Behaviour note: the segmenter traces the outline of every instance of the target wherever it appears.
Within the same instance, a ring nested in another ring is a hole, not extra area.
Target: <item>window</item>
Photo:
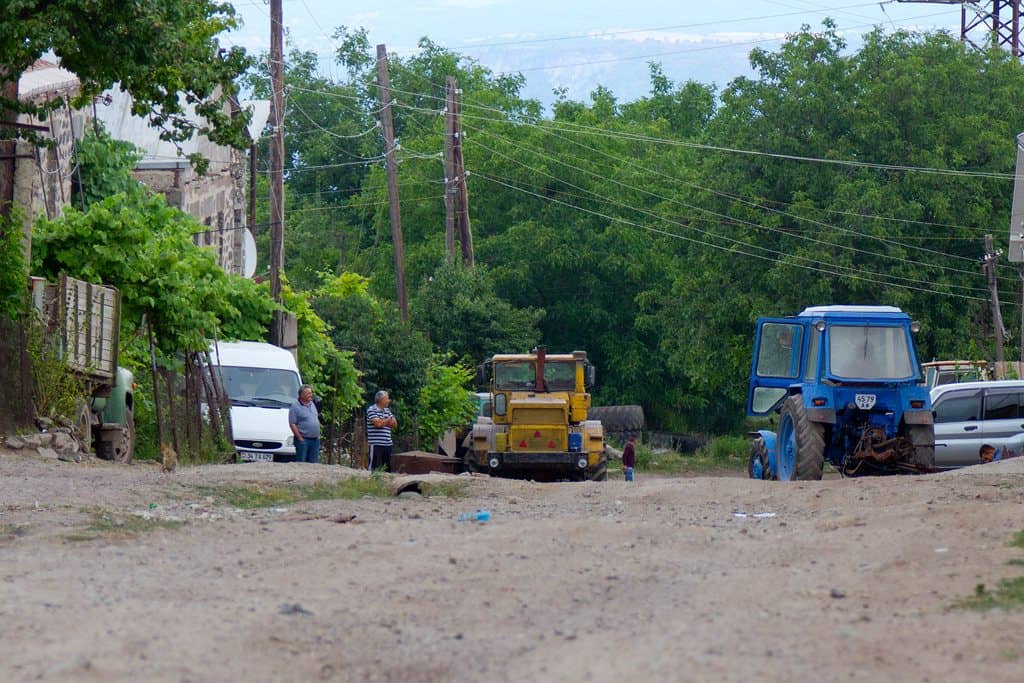
[[[810,332],[810,337],[807,356],[806,367],[804,375],[804,379],[809,380],[814,380],[817,374],[818,366],[818,358],[820,339],[821,333],[816,329],[812,328]]]
[[[1021,394],[1016,392],[1009,392],[1007,393],[989,393],[985,399],[985,406],[984,419],[988,420],[1009,419],[1016,419],[1021,417]]]
[[[935,414],[935,421],[939,423],[973,421],[978,420],[981,413],[981,392],[976,390],[968,393],[951,392],[940,399],[938,404],[934,406]]]
[[[803,329],[802,325],[797,324],[766,322],[761,326],[760,343],[758,353],[757,376],[795,379],[799,376],[800,368],[800,353]]]
[[[545,363],[544,372],[545,386],[548,391],[572,391],[575,387],[575,361],[565,362],[558,361]]]
[[[531,390],[535,388],[536,371],[533,361],[513,361],[494,364],[494,376],[496,388],[500,390]]]
[[[232,366],[219,366],[221,379],[226,392],[234,405],[241,405],[271,407],[286,407],[296,400],[299,386],[299,379],[295,372],[282,369],[240,367]]]
[[[843,378],[872,380],[901,379],[913,376],[915,372],[909,348],[907,333],[903,327],[831,325],[829,329],[829,344],[830,370],[832,375]]]

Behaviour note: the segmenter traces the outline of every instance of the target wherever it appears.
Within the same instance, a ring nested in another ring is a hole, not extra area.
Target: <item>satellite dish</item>
[[[255,240],[250,230],[246,228],[243,231],[243,246],[242,273],[245,278],[252,278],[256,271],[257,263],[257,253]]]

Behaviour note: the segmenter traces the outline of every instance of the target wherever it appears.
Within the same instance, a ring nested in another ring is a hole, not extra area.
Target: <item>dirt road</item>
[[[115,466],[93,460],[74,465],[0,450],[0,680],[101,681],[346,680],[443,681],[1020,681],[1024,676],[1024,612],[953,610],[954,602],[973,593],[977,584],[1024,575],[1024,567],[1007,563],[1024,555],[1006,541],[1024,526],[1024,458],[942,475],[779,484],[735,478],[643,479],[629,487],[624,482],[545,484],[473,478],[465,496],[326,500],[250,510],[234,509],[208,494],[219,486],[277,482],[294,486],[343,478],[351,472],[337,467],[290,464],[196,467],[165,475],[151,465]],[[458,513],[485,507],[494,515],[488,523],[458,522]],[[103,519],[147,520],[140,530],[96,523]]]

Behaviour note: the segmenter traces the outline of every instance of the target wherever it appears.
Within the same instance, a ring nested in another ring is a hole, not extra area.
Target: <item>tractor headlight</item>
[[[495,457],[491,457],[493,458],[490,458],[489,463],[490,468],[495,469],[499,467],[500,463],[499,459]]]
[[[588,462],[586,458],[579,458],[577,462],[577,466],[581,469],[585,469],[587,466]]]

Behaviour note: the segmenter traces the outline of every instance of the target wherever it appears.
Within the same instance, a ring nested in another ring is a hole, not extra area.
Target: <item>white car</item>
[[[930,393],[935,419],[935,467],[948,468],[979,464],[979,450],[984,443],[1003,450],[1004,457],[1020,454],[1024,448],[1024,380],[1004,380],[947,384],[934,387]]]
[[[290,406],[296,400],[301,380],[295,359],[289,351],[267,343],[243,341],[239,342],[220,342],[211,346],[210,356],[231,402],[232,439],[241,461],[290,462],[295,458],[294,439],[288,420]]]

